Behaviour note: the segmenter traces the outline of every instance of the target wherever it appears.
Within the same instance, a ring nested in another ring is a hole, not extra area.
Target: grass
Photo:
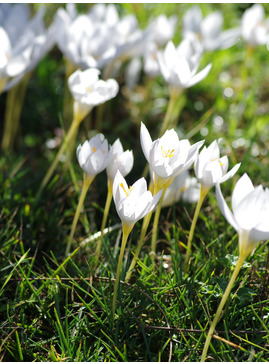
[[[182,201],[161,211],[157,245],[158,260],[154,267],[150,258],[151,224],[135,270],[128,285],[124,280],[139,238],[142,220],[136,224],[128,240],[116,311],[116,317],[113,327],[111,321],[111,307],[121,234],[120,221],[112,203],[107,225],[115,228],[103,237],[101,254],[98,270],[94,274],[94,255],[97,241],[84,241],[100,229],[106,194],[106,177],[104,173],[97,176],[87,196],[75,235],[71,256],[66,259],[64,254],[79,195],[74,187],[70,173],[62,162],[39,200],[36,196],[39,186],[57,151],[46,147],[46,140],[55,137],[55,129],[61,127],[64,86],[64,63],[56,47],[39,65],[29,82],[21,118],[21,131],[15,150],[0,156],[0,257],[0,361],[199,361],[209,326],[229,279],[238,255],[237,235],[220,213],[212,188],[201,209],[193,239],[193,254],[189,274],[186,278],[183,272],[186,244],[195,206]],[[239,82],[244,68],[245,46],[242,41],[232,48],[205,55],[201,67],[211,60],[213,67],[206,80],[185,91],[185,98],[177,129],[181,137],[190,134],[192,143],[205,138],[208,146],[215,138],[223,137],[223,145],[232,165],[241,161],[241,167],[236,177],[222,185],[223,194],[228,200],[237,177],[247,171],[255,186],[261,183],[268,187],[269,176],[268,163],[268,95],[267,48],[260,47],[254,52],[243,93]],[[229,301],[218,325],[208,353],[210,361],[242,361],[267,362],[269,358],[269,242],[262,242],[242,268],[233,290],[234,297]],[[140,120],[144,121],[155,139],[167,106],[168,90],[161,77],[154,80],[148,102],[143,104],[144,76],[139,81],[139,86],[131,93],[127,89],[122,75],[120,75],[121,94],[105,106],[102,131],[111,143],[119,136],[125,149],[133,149],[136,164],[127,179],[132,183],[141,176],[146,165],[139,141]],[[188,4],[124,4],[118,5],[123,13],[135,11],[144,27],[150,11],[154,16],[163,11],[170,15],[177,9],[184,13]],[[243,4],[202,4],[203,11],[207,14],[221,6],[227,27],[234,26],[244,10]],[[83,123],[77,142],[85,141],[94,130],[96,110],[91,117]],[[71,163],[81,189],[83,174],[75,158]],[[234,91],[231,97],[222,96],[228,86]],[[4,111],[6,95],[0,97],[0,110]],[[179,30],[175,38],[181,40]],[[208,118],[203,117],[212,109]]]

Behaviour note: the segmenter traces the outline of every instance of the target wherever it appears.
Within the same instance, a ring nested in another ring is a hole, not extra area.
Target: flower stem
[[[19,83],[12,88],[8,91],[7,98],[5,114],[3,136],[2,143],[2,147],[3,151],[8,152],[13,149],[16,138],[19,131],[21,113],[25,97],[26,90],[31,73],[29,71]]]
[[[135,266],[141,249],[144,242],[145,237],[148,227],[153,211],[152,211],[144,217],[142,227],[139,241],[133,258],[130,266],[127,273],[125,281],[127,282],[130,280],[133,270]]]
[[[82,190],[73,221],[70,233],[68,240],[67,246],[66,248],[65,255],[68,256],[75,231],[80,213],[81,210],[86,196],[86,194],[94,178],[95,177],[91,177],[87,176],[84,172],[84,181]]]
[[[133,227],[132,225],[131,227],[124,224],[123,225],[122,227],[123,233],[121,248],[120,253],[118,261],[116,276],[115,282],[114,289],[112,304],[111,317],[112,325],[113,327],[114,321],[114,320],[116,305],[118,290],[120,277],[122,264],[123,257],[128,237]]]
[[[192,242],[196,225],[199,214],[204,200],[209,190],[210,189],[204,188],[201,184],[200,191],[200,196],[197,204],[196,207],[191,226],[188,239],[187,248],[185,259],[185,274],[187,274],[190,266],[190,259]]]
[[[101,231],[100,229],[101,235],[99,240],[97,243],[96,251],[95,256],[95,268],[97,266],[101,251],[101,249],[103,234],[107,221],[109,211],[113,195],[113,183],[108,178],[108,189],[106,202],[104,211],[103,218],[101,226]]]
[[[156,209],[153,224],[153,228],[151,244],[151,250],[150,254],[153,262],[156,254],[156,252],[157,236],[159,219],[162,206],[162,204],[165,192],[167,187],[164,186],[163,189],[162,195]]]
[[[228,285],[227,287],[217,310],[215,316],[208,333],[201,358],[201,362],[204,362],[206,358],[211,339],[215,329],[216,325],[218,322],[223,308],[229,295],[235,281],[242,265],[245,259],[245,256],[240,255],[239,258],[235,268]]]
[[[163,123],[160,130],[159,137],[161,137],[164,133],[173,119],[179,115],[179,110],[176,110],[176,114],[174,109],[177,103],[176,101],[177,101],[181,94],[181,92],[177,90],[171,89],[169,101],[167,110],[164,118]]]
[[[57,166],[58,162],[59,162],[60,158],[66,149],[67,144],[69,143],[73,136],[77,131],[78,128],[81,121],[75,118],[72,122],[65,139],[62,144],[54,160],[42,181],[41,185],[38,192],[38,196],[40,195],[44,188],[47,184]]]

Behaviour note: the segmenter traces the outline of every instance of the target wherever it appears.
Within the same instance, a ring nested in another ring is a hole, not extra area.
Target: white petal
[[[122,199],[126,197],[126,193],[125,195],[124,190],[128,190],[128,186],[125,180],[121,174],[120,171],[117,171],[117,172],[114,179],[113,186],[113,197],[116,208],[118,211],[119,203]],[[123,189],[121,186],[121,185],[124,187]]]
[[[191,79],[186,86],[186,87],[190,87],[203,80],[208,74],[212,66],[212,64],[208,64],[204,69],[194,76]]]
[[[258,242],[260,241],[264,241],[269,240],[269,234],[268,225],[268,221],[267,224],[267,230],[265,230],[261,229],[258,225],[256,228],[251,229],[250,234],[251,239]]]
[[[254,186],[253,186],[252,182],[246,173],[237,181],[232,194],[232,209],[235,215],[240,202],[248,195],[248,194],[254,190]]]
[[[219,183],[217,183],[216,186],[216,196],[218,203],[220,209],[223,215],[226,219],[230,225],[232,225],[236,231],[240,230],[235,220],[234,216],[228,206],[222,194]]]
[[[238,170],[241,164],[242,163],[239,163],[237,164],[227,173],[218,181],[221,183],[222,183],[226,181],[235,175],[235,174]]]
[[[266,212],[265,208],[264,199],[264,192],[261,184],[242,199],[237,207],[236,211],[234,211],[234,215],[237,222],[239,226],[245,229],[250,229],[254,228],[259,224],[264,221]],[[267,219],[268,213],[266,217]]]
[[[141,122],[140,137],[141,146],[146,159],[149,163],[150,155],[150,151],[152,147],[152,140],[150,135],[145,125]]]

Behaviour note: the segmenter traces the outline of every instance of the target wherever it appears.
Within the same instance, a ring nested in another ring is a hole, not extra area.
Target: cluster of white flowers
[[[174,87],[183,89],[191,86],[205,78],[211,68],[210,64],[197,74],[202,55],[206,51],[210,51],[227,48],[233,45],[241,38],[252,46],[268,44],[269,40],[269,22],[266,18],[261,4],[255,4],[244,12],[239,27],[222,31],[223,17],[221,12],[217,11],[203,18],[202,12],[198,5],[192,6],[182,18],[182,42],[177,46],[172,42],[178,18],[174,15],[169,18],[162,14],[156,18],[149,20],[149,24],[144,30],[140,29],[136,17],[130,14],[120,17],[115,4],[96,4],[91,7],[89,12],[85,14],[78,14],[75,4],[67,4],[65,9],[59,8],[50,26],[47,30],[43,21],[45,7],[41,5],[35,16],[30,20],[29,4],[0,4],[0,91],[8,90],[18,83],[26,73],[32,70],[46,53],[53,47],[55,43],[72,66],[74,70],[79,69],[95,68],[104,71],[104,78],[113,77],[123,61],[131,60],[130,65],[135,73],[141,70],[136,61],[143,58],[145,73],[152,77],[161,74],[167,83]]]
[[[23,77],[27,73],[34,69],[38,63],[43,57],[55,44],[55,25],[54,23],[46,30],[43,20],[45,10],[45,6],[41,6],[34,17],[30,20],[30,10],[28,4],[14,4],[4,3],[0,5],[0,42],[1,46],[0,51],[0,92],[8,90],[17,84]]]

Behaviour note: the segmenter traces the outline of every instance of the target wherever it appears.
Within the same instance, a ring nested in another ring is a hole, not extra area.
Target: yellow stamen
[[[217,160],[217,158],[213,159],[209,160],[212,162],[213,162]],[[219,161],[220,166],[221,166],[225,165],[223,163]]]
[[[126,195],[128,197],[133,187],[131,186],[130,185],[127,192],[123,184],[124,183],[120,183],[120,187],[122,188]]]
[[[96,148],[94,147],[92,147],[94,154],[96,152]]]
[[[174,156],[174,153],[175,149],[169,150],[171,149],[167,150],[163,150],[165,149],[162,147],[161,148],[163,158],[168,158],[166,157],[170,158]]]

